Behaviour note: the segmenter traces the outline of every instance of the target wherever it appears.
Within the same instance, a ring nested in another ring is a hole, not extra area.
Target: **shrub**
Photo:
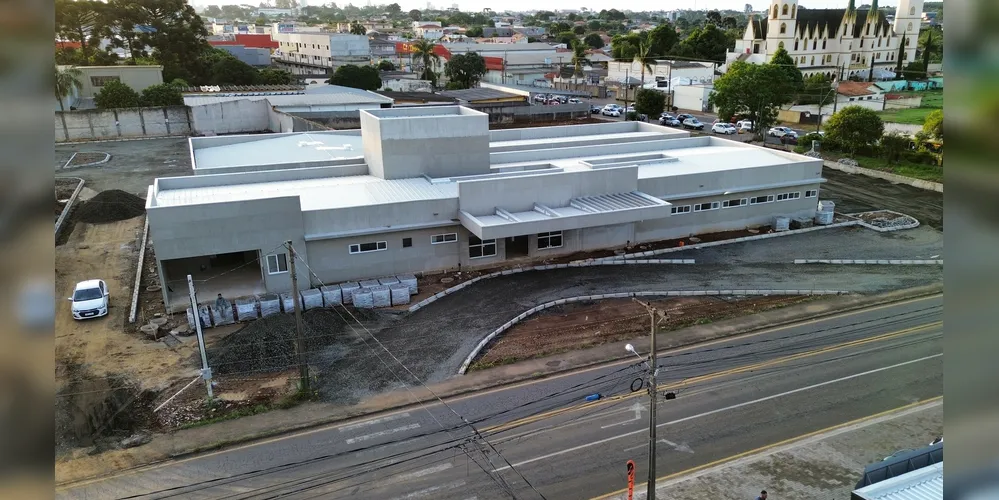
[[[142,106],[156,107],[157,106],[172,106],[184,104],[183,97],[179,87],[171,83],[166,83],[150,86],[143,90],[140,100]]]
[[[902,153],[901,157],[906,161],[917,164],[936,165],[939,163],[936,155],[928,151],[914,151],[908,150]]]
[[[127,85],[119,81],[111,81],[106,83],[95,97],[95,105],[99,108],[104,109],[140,107],[140,96],[136,91]]]

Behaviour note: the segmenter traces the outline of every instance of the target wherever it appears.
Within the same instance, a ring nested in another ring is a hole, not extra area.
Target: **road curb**
[[[79,181],[78,184],[61,213],[59,217],[55,223],[54,234],[57,239],[64,224],[72,210],[73,206],[84,186],[85,182],[82,178],[72,177],[56,177],[59,178],[64,178],[75,179]]]
[[[876,170],[842,164],[842,163],[824,160],[824,167],[852,174],[858,174],[889,181],[895,183],[904,184],[921,189],[943,193],[943,187],[942,183],[913,178]]]
[[[403,404],[392,404],[374,408],[344,408],[338,415],[327,415],[321,418],[296,424],[254,432],[249,432],[239,437],[185,447],[174,441],[186,430],[177,430],[157,435],[153,442],[134,449],[138,451],[149,446],[151,451],[159,439],[167,441],[161,446],[168,446],[174,450],[161,453],[158,458],[122,469],[56,483],[59,489],[174,460],[182,459],[238,445],[322,427],[338,423],[344,423],[364,418],[371,418],[391,412],[420,408],[425,404],[436,401],[435,397],[428,394],[417,401]],[[943,292],[942,283],[890,292],[873,296],[862,296],[845,298],[849,302],[820,313],[811,313],[806,317],[796,318],[681,345],[668,345],[661,350],[666,351],[731,337],[751,334],[769,329],[787,326],[809,320],[822,319],[836,315],[884,305],[937,295]],[[536,371],[523,376],[513,376],[503,380],[474,384],[449,390],[434,389],[438,397],[451,399],[465,396],[485,390],[497,390],[517,384],[558,374],[567,374],[619,361],[629,356],[622,351],[621,355],[575,365]],[[231,425],[236,419],[189,430],[205,429],[215,425]],[[295,409],[281,410],[291,413]]]
[[[942,259],[876,259],[878,260],[870,259],[795,259],[793,264],[822,264],[845,265],[942,265],[945,263]]]

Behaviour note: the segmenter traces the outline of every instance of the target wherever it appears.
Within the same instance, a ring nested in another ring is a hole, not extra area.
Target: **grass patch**
[[[922,97],[921,105],[917,108],[905,108],[888,110],[880,112],[879,115],[884,121],[904,124],[923,125],[927,116],[935,110],[943,108],[943,90],[931,90],[933,91],[911,92],[900,92],[899,94],[908,97],[914,97],[918,96]]]
[[[268,412],[277,409],[289,409],[312,399],[311,395],[302,390],[299,390],[278,400],[267,404],[259,404],[235,409],[222,414],[192,422],[179,426],[178,429],[188,429],[236,419]],[[209,404],[208,408],[212,409],[212,404]]]
[[[935,165],[919,164],[901,160],[894,165],[888,166],[883,158],[877,158],[858,155],[853,158],[859,163],[860,167],[887,172],[917,179],[941,183],[943,182],[943,168]]]

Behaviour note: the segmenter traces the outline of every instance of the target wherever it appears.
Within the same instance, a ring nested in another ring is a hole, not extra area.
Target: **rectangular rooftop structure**
[[[310,279],[298,281],[305,288],[313,281],[327,283],[456,268],[478,268],[665,239],[772,224],[775,216],[812,217],[816,213],[823,161],[814,158],[640,122],[616,122],[489,131],[487,114],[459,106],[361,109],[361,130],[201,137],[189,139],[194,176],[157,178],[148,191],[147,212],[162,282],[233,265],[247,273],[248,282],[233,290],[289,291],[283,246],[290,239],[311,273]]]

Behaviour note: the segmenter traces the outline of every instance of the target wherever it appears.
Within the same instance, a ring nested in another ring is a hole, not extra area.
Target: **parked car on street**
[[[683,113],[684,114],[680,114],[676,115],[676,117],[681,123],[688,119],[693,118],[694,118],[694,116],[689,114]]]
[[[679,127],[683,124],[676,118],[670,115],[665,115],[659,118],[659,125],[674,127]]]
[[[737,130],[735,126],[731,124],[722,122],[717,122],[711,127],[712,133],[729,135],[730,134],[736,134]]]
[[[590,113],[593,114],[599,114],[601,111],[602,109],[603,108],[597,105],[591,105],[590,108]]]
[[[790,134],[797,138],[797,133],[791,129],[787,127],[779,126],[769,128],[768,135],[774,137],[782,137]]]
[[[568,98],[568,103],[575,104],[580,104],[582,101],[580,99],[576,98],[570,98],[569,100]]]
[[[736,125],[738,132],[752,132],[753,128],[753,124],[751,120],[741,120],[737,122],[736,121]]]
[[[682,122],[683,128],[688,129],[700,130],[704,130],[704,124],[694,117],[690,117]]]
[[[605,107],[601,112],[601,114],[605,116],[620,117],[622,113],[620,109],[618,108],[609,108]]]
[[[98,278],[85,281],[76,284],[72,297],[67,297],[72,303],[71,309],[73,317],[78,320],[100,317],[108,315],[109,303],[109,292],[106,283]]]

